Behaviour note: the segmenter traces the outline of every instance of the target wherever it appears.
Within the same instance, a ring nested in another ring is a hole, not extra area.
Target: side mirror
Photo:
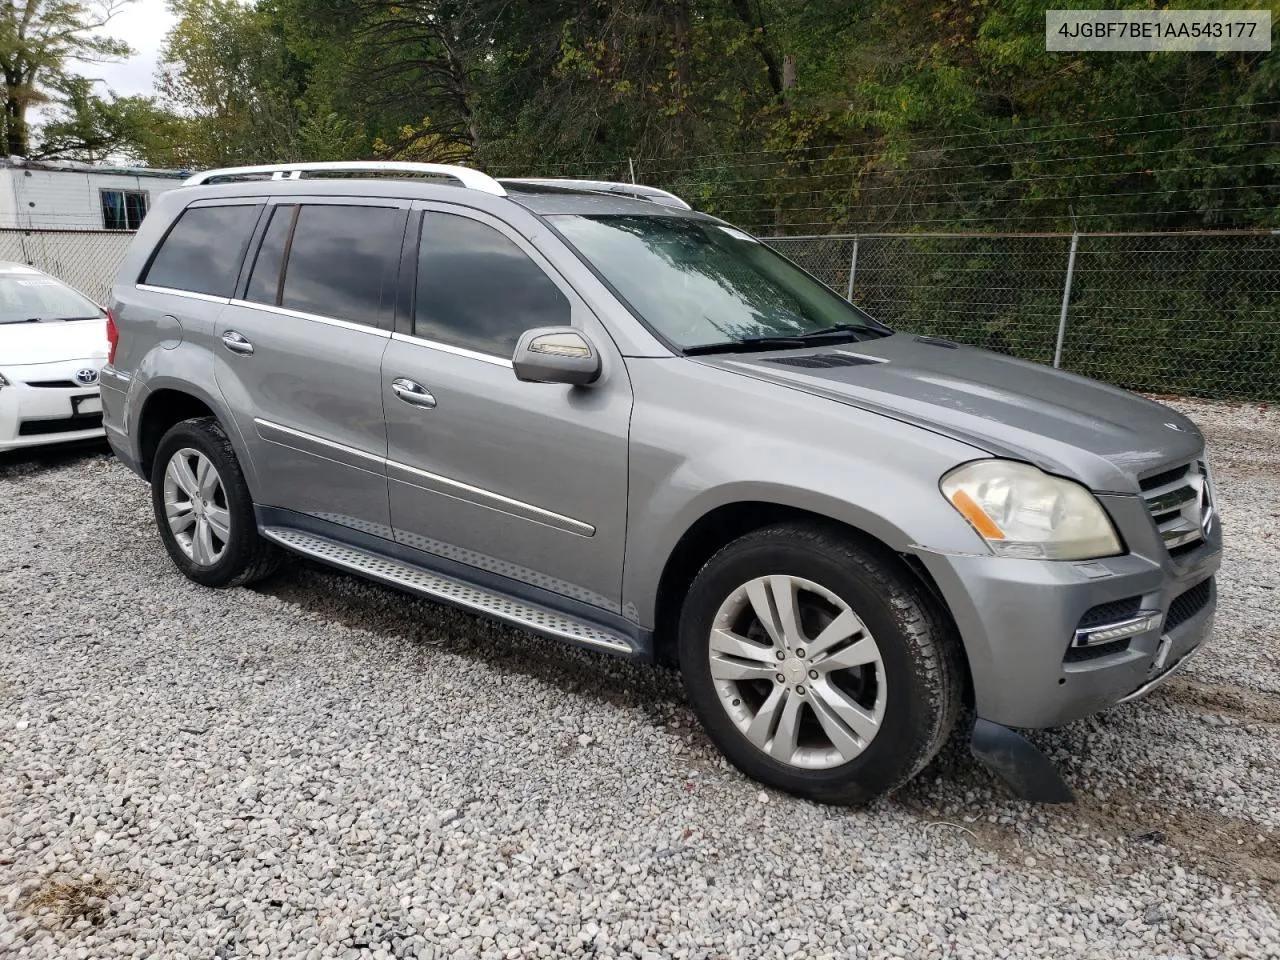
[[[582,332],[572,327],[545,327],[528,330],[520,337],[513,356],[513,369],[518,380],[528,382],[555,383],[584,386],[595,382],[601,374],[601,364],[598,352]]]

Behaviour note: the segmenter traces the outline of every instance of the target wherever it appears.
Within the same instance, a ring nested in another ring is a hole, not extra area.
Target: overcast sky
[[[124,62],[105,64],[75,64],[72,69],[86,76],[105,80],[106,87],[122,95],[151,94],[154,90],[154,76],[157,58],[165,36],[173,24],[173,18],[164,0],[133,0],[100,32],[126,41],[135,51],[134,56]]]
[[[153,95],[156,64],[165,36],[175,21],[163,0],[133,0],[99,32],[125,41],[135,50],[134,55],[126,60],[113,63],[69,63],[72,72],[103,81],[95,90],[101,96],[109,89],[121,95]],[[28,116],[29,123],[40,124],[48,119],[47,109],[36,105]]]

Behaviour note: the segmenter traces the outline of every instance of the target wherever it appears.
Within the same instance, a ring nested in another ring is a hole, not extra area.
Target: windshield
[[[857,329],[863,339],[891,332],[759,241],[732,227],[693,218],[655,215],[558,215],[548,218],[656,332],[683,350],[766,339],[769,347],[784,346],[773,338],[817,337],[824,331]]]
[[[31,322],[48,322],[99,318],[103,316],[101,309],[88,299],[52,277],[34,271],[30,273],[12,273],[0,274],[0,324]]]

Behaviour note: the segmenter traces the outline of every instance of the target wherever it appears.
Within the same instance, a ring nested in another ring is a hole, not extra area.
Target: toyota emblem
[[[75,377],[76,381],[81,384],[86,386],[95,384],[98,380],[99,374],[98,370],[91,368],[82,368],[76,372]]]

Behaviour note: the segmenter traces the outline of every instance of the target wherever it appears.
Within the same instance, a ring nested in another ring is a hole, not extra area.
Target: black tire
[[[252,500],[233,448],[222,427],[213,416],[186,420],[173,426],[161,439],[152,464],[151,481],[153,510],[161,539],[173,562],[183,574],[193,581],[209,587],[226,588],[244,585],[263,579],[277,570],[282,558],[282,551],[258,535]],[[229,521],[229,533],[219,559],[211,565],[199,565],[180,545],[167,520],[163,493],[166,470],[175,453],[185,448],[194,450],[207,457],[218,473]]]
[[[678,640],[681,670],[692,705],[712,741],[743,773],[767,785],[820,803],[865,804],[896,789],[923,770],[950,737],[962,705],[964,668],[959,643],[950,620],[923,586],[896,556],[819,523],[777,524],[746,535],[724,547],[706,563],[694,579],[681,611]],[[880,728],[853,760],[823,769],[806,769],[780,761],[753,744],[735,724],[721,700],[711,673],[710,633],[718,609],[735,590],[760,576],[785,575],[817,583],[848,605],[872,634],[880,653],[886,694]]]

